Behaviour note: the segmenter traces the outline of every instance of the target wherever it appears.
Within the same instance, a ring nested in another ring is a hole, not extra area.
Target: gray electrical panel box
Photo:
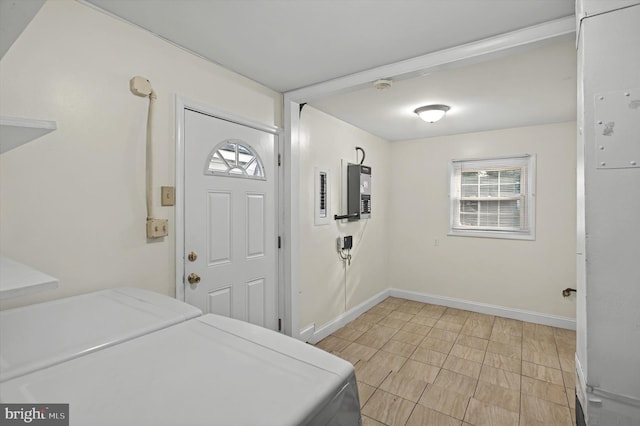
[[[349,221],[363,219],[367,219],[371,217],[371,168],[367,166],[359,164],[349,164],[347,172],[347,188],[348,192],[347,201],[347,205]]]

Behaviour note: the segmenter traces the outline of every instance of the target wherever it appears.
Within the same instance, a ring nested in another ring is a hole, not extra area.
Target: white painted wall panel
[[[248,303],[248,321],[257,325],[264,326],[265,322],[265,278],[260,278],[247,283]]]
[[[247,258],[264,256],[265,250],[265,235],[266,231],[265,214],[265,194],[249,194],[246,199],[247,207],[247,229],[246,233],[247,237]]]
[[[640,88],[640,50],[637,45],[640,38],[640,4],[587,18],[582,21],[579,44],[579,66],[584,77],[581,91],[583,137],[578,140],[584,147],[585,206],[585,243],[584,278],[578,289],[586,294],[580,300],[579,313],[585,317],[578,320],[578,356],[587,387],[587,412],[589,424],[600,425],[616,424],[635,425],[640,421],[640,374],[638,370],[640,347],[640,289],[638,278],[638,267],[640,248],[640,224],[638,213],[640,209],[640,170],[636,167],[610,169],[599,166],[597,139],[598,123],[597,95],[610,92],[629,91]],[[631,132],[635,135],[618,142],[624,144],[632,144],[631,151],[638,145],[638,132]],[[591,2],[580,2],[588,6]]]
[[[208,234],[208,261],[209,265],[231,262],[232,242],[232,219],[231,214],[232,194],[224,192],[213,192],[208,194]]]
[[[225,287],[216,290],[209,293],[208,297],[209,311],[207,312],[228,317],[231,317],[232,307],[232,287]]]
[[[592,16],[631,6],[632,5],[640,4],[639,0],[578,0],[576,3],[576,18],[582,18],[588,16]]]

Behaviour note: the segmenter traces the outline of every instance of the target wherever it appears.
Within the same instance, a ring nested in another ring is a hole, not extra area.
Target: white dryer
[[[13,309],[0,311],[0,382],[44,368],[139,336],[202,315],[199,309],[164,295],[138,288],[115,288]]]
[[[303,342],[251,324],[211,314],[203,316],[25,375],[0,383],[0,398],[3,403],[69,403],[70,425],[154,425],[286,426],[291,425],[361,425],[358,394],[353,367],[350,363]]]

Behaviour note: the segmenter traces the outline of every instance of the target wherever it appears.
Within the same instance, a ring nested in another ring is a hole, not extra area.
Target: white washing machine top
[[[8,310],[0,311],[0,382],[50,366],[141,335],[202,315],[199,309],[167,296],[143,289],[133,288],[116,288]]]
[[[300,341],[254,325],[223,317],[208,314],[203,316],[33,373],[0,383],[0,397],[3,403],[69,403],[70,425],[222,425],[226,426],[295,425],[315,424],[357,425],[361,422],[358,395],[353,366],[348,362]]]

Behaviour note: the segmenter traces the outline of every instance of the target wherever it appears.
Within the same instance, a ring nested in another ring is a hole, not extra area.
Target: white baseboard
[[[369,299],[354,307],[339,316],[332,321],[315,330],[312,336],[304,341],[315,344],[339,329],[382,301],[389,296],[389,291],[388,289],[375,295]],[[304,330],[308,330],[306,329],[301,331],[301,335]]]
[[[299,340],[306,342],[308,342],[312,339],[315,332],[315,323],[313,323],[300,330],[299,336]]]
[[[390,288],[377,294],[369,299],[344,313],[316,330],[314,324],[306,327],[300,331],[301,340],[314,344],[320,341],[356,318],[366,311],[390,296],[410,300],[439,305],[507,318],[572,330],[576,330],[576,323],[575,319],[530,311],[487,304],[447,297]]]
[[[496,316],[513,319],[567,329],[576,330],[576,323],[575,319],[548,314],[476,302],[466,300],[409,291],[392,288],[388,291],[390,296],[427,303],[434,304]]]

